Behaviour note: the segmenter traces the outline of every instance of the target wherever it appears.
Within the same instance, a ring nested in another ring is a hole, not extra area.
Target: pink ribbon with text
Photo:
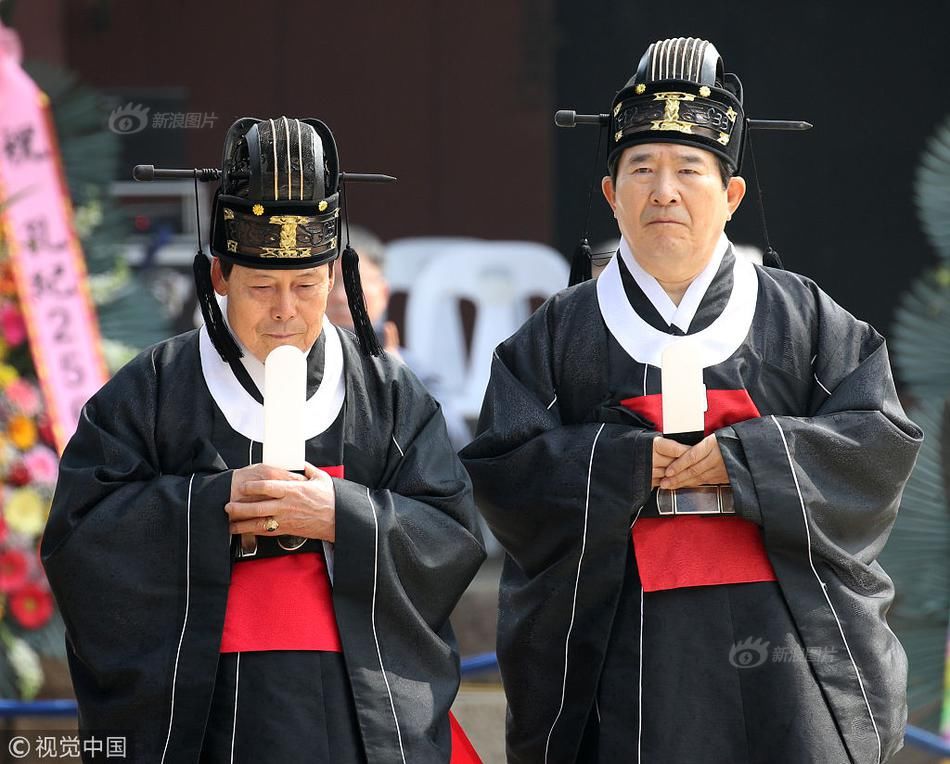
[[[60,453],[75,430],[82,406],[104,383],[108,376],[102,353],[98,327],[89,293],[85,263],[73,225],[73,215],[46,96],[20,67],[21,54],[18,39],[13,31],[0,25],[0,220],[28,330],[31,351]]]

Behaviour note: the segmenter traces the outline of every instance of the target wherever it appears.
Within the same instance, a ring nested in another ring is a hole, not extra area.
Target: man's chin
[[[278,347],[288,345],[296,347],[302,351],[306,352],[312,343],[307,343],[306,334],[296,334],[283,336],[279,335],[265,335],[261,337],[258,346],[265,356]]]
[[[673,230],[660,235],[651,235],[644,237],[639,247],[634,250],[637,254],[651,259],[658,258],[675,258],[689,256],[692,250],[691,243],[683,228],[683,231]],[[678,229],[678,226],[664,226],[665,229]]]

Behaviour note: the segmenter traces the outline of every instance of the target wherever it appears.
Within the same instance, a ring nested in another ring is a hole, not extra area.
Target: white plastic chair
[[[413,354],[440,375],[440,398],[469,418],[477,417],[489,378],[494,346],[515,332],[530,315],[532,298],[546,298],[567,285],[570,270],[565,260],[553,248],[534,242],[470,240],[443,245],[437,254],[430,256],[411,281],[406,309],[404,344]],[[470,300],[476,306],[470,353],[466,353],[466,338],[459,307],[462,300]],[[387,252],[387,265],[398,255]]]
[[[462,237],[409,237],[390,241],[385,245],[385,276],[392,294],[409,293],[420,272],[430,261],[442,253],[460,245],[480,241],[477,239]]]

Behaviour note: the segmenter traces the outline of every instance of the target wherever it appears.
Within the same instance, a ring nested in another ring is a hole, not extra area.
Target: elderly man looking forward
[[[737,258],[723,228],[742,201],[746,183],[736,176],[746,127],[738,78],[726,72],[713,44],[679,37],[652,44],[610,110],[608,175],[602,185],[622,235],[619,250],[596,282],[587,281],[553,296],[515,335],[498,347],[475,441],[460,454],[474,481],[478,505],[507,553],[500,598],[498,653],[509,704],[507,739],[509,762],[643,762],[724,764],[886,761],[901,745],[906,712],[906,658],[884,618],[894,595],[890,580],[876,561],[892,524],[922,437],[897,400],[883,338],[800,275]]]

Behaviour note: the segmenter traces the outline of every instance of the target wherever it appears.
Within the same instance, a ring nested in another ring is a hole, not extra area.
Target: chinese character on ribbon
[[[35,129],[33,125],[29,125],[15,130],[8,130],[4,132],[3,145],[6,159],[12,163],[18,164],[25,161],[44,159],[48,156],[47,152],[36,151],[33,146],[34,134]]]

